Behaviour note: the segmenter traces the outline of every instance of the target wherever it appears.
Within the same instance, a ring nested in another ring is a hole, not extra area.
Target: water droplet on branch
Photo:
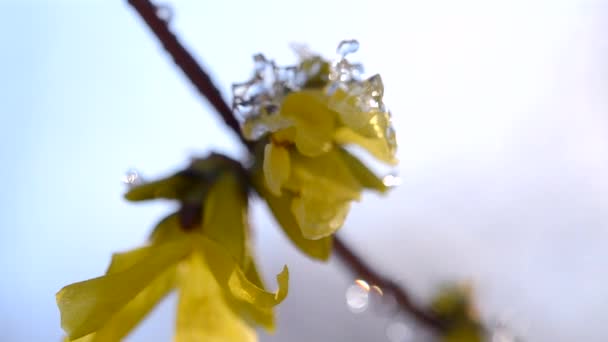
[[[174,11],[170,5],[164,4],[157,4],[156,7],[156,15],[162,20],[167,23],[169,23],[173,20],[174,16]]]
[[[346,292],[346,301],[349,308],[353,313],[361,313],[367,310],[369,303],[369,295],[370,287],[368,283],[363,280],[357,279],[353,285],[349,286]]]

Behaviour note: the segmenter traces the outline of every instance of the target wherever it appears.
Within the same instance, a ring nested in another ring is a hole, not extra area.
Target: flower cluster
[[[280,226],[295,246],[312,258],[327,260],[332,248],[331,235],[343,225],[352,201],[359,200],[362,191],[369,188],[383,193],[388,186],[344,147],[356,144],[384,163],[395,164],[396,141],[389,114],[382,101],[383,85],[379,75],[363,79],[361,66],[350,62],[345,56],[359,45],[354,41],[346,41],[339,46],[340,59],[333,64],[307,52],[297,66],[279,67],[261,55],[254,56],[256,64],[254,77],[250,81],[234,86],[234,110],[241,116],[243,136],[254,142],[254,160],[248,169],[238,162],[218,154],[195,160],[184,170],[166,178],[132,187],[125,197],[131,201],[167,199],[179,202],[179,209],[159,222],[145,246],[128,252],[115,254],[105,275],[64,287],[57,295],[62,325],[69,341],[102,342],[121,340],[147,315],[160,300],[173,290],[178,292],[177,316],[175,341],[257,341],[253,325],[259,325],[270,331],[274,328],[273,308],[287,296],[288,272],[286,267],[277,276],[278,288],[276,292],[267,292],[257,270],[250,245],[248,218],[249,191],[253,189],[265,200]]]
[[[127,335],[163,297],[173,290],[178,292],[177,318],[175,340],[180,342],[199,341],[257,341],[255,331],[248,323],[258,324],[271,331],[274,327],[273,307],[282,301],[287,294],[288,272],[286,267],[277,277],[279,287],[276,293],[266,291],[257,270],[248,242],[247,209],[248,195],[238,163],[218,155],[212,155],[207,158],[194,161],[186,170],[161,180],[134,187],[125,196],[132,201],[142,201],[160,198],[178,200],[181,209],[162,220],[154,230],[146,246],[127,252],[114,255],[105,276],[66,286],[56,295],[61,314],[61,321],[70,341],[87,342],[119,341]]]
[[[362,65],[352,63],[346,58],[347,54],[356,51],[359,44],[355,41],[343,41],[337,50],[342,55],[336,63],[330,63],[315,55],[306,54],[297,66],[279,67],[261,55],[255,55],[255,73],[251,80],[233,86],[234,99],[233,106],[243,120],[243,132],[246,138],[260,142],[264,145],[256,159],[262,161],[257,170],[263,173],[263,185],[258,186],[271,207],[277,201],[289,203],[289,210],[305,239],[319,239],[329,236],[342,226],[347,215],[352,201],[358,200],[363,189],[368,188],[383,192],[387,187],[356,158],[344,148],[348,145],[359,146],[381,161],[390,164],[395,164],[396,139],[391,123],[391,118],[383,103],[383,82],[378,74],[366,79],[361,77]]]

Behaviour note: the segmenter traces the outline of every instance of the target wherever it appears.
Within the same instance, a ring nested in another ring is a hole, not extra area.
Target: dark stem
[[[224,121],[239,138],[249,151],[253,151],[253,144],[244,138],[241,132],[239,124],[230,108],[222,97],[219,90],[213,83],[208,75],[185,48],[181,45],[177,38],[168,28],[168,23],[158,16],[158,7],[147,0],[128,0],[128,2],[138,13],[161,42],[163,46],[183,72],[204,97],[208,100],[221,116]],[[409,313],[420,322],[436,332],[444,332],[444,324],[435,315],[412,302],[406,291],[393,282],[384,278],[376,272],[352,251],[337,235],[334,239],[334,252],[351,270],[356,276],[360,277],[374,285],[381,287],[383,291],[392,293],[402,310]]]
[[[355,254],[352,248],[345,244],[343,240],[335,236],[333,244],[334,254],[350,269],[354,276],[364,280],[371,285],[375,285],[381,288],[385,294],[392,294],[401,309],[408,313],[418,321],[432,330],[439,332],[445,331],[446,327],[445,323],[429,310],[424,309],[413,302],[407,292],[397,284],[379,274],[369,265],[364,262],[362,258]]]

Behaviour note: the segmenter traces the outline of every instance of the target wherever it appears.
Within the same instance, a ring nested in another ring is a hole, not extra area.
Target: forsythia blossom
[[[253,80],[233,86],[235,108],[243,118],[243,132],[248,139],[261,141],[264,146],[260,153],[263,161],[259,172],[263,172],[263,195],[272,207],[272,201],[286,201],[302,235],[308,239],[319,239],[329,236],[342,226],[353,200],[359,200],[362,189],[367,188],[383,191],[387,189],[384,184],[356,158],[343,148],[347,145],[355,145],[361,147],[379,160],[388,164],[395,164],[396,141],[389,114],[382,101],[384,90],[379,74],[363,80],[360,75],[361,68],[360,64],[352,64],[345,58],[346,54],[355,51],[359,44],[355,41],[344,41],[337,50],[343,54],[339,61],[331,65],[318,56],[306,55],[298,66],[280,68],[260,55],[255,56],[256,70]]]
[[[278,287],[276,294],[266,291],[258,274],[248,243],[247,210],[247,191],[242,181],[242,176],[227,158],[215,155],[205,159],[196,161],[186,170],[168,178],[136,187],[127,193],[127,199],[137,201],[159,198],[177,199],[181,205],[180,210],[161,221],[153,232],[146,246],[124,253],[115,254],[105,276],[65,286],[57,295],[62,325],[68,336],[67,341],[90,342],[119,341],[127,335],[164,296],[174,289],[178,292],[177,315],[175,341],[181,342],[210,341],[257,341],[256,334],[250,323],[258,324],[269,330],[274,329],[273,307],[282,301],[287,294],[288,272],[286,267],[277,277]]]
[[[235,111],[241,115],[243,135],[253,142],[253,162],[246,168],[234,160],[217,154],[194,160],[188,168],[164,179],[135,186],[124,196],[131,201],[169,199],[179,202],[179,209],[159,222],[145,246],[123,253],[114,254],[106,275],[66,286],[56,294],[67,341],[90,342],[120,341],[173,289],[178,293],[175,342],[257,341],[253,325],[259,325],[270,331],[274,329],[273,308],[287,296],[289,274],[286,267],[277,276],[278,288],[275,293],[266,290],[258,273],[249,244],[248,208],[249,190],[254,189],[265,201],[288,238],[301,250],[312,258],[326,261],[332,249],[332,234],[343,225],[352,201],[359,200],[362,191],[369,188],[383,193],[388,187],[357,158],[345,148],[349,145],[358,146],[379,160],[390,165],[395,165],[396,141],[389,114],[383,103],[383,85],[379,74],[364,80],[361,65],[351,63],[345,56],[358,48],[357,41],[345,41],[337,48],[341,58],[333,64],[302,50],[299,65],[280,68],[260,55],[255,56],[255,74],[252,80],[233,86]]]

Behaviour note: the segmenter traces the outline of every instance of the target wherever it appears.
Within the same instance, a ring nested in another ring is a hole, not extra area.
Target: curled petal
[[[286,268],[277,276],[278,284],[278,290],[274,293],[266,291],[255,284],[245,276],[241,267],[239,267],[220,245],[202,236],[200,239],[201,250],[208,265],[218,284],[238,299],[249,303],[260,308],[270,308],[275,306],[281,302],[287,294],[288,288],[288,272]]]
[[[230,303],[234,310],[240,314],[243,318],[253,322],[263,327],[269,332],[275,331],[275,323],[274,314],[272,308],[265,308],[257,307],[231,297]],[[251,259],[245,272],[245,275],[249,281],[262,289],[266,289],[257,269],[256,264],[253,259]]]
[[[233,295],[237,298],[261,308],[272,308],[284,300],[287,295],[288,291],[289,274],[287,266],[284,266],[283,270],[277,276],[278,289],[276,293],[269,292],[250,281],[242,271],[237,268],[232,274],[229,280],[228,285]]]
[[[328,237],[316,240],[311,240],[304,237],[300,227],[291,210],[291,203],[293,199],[293,195],[289,191],[284,191],[281,196],[275,196],[269,191],[260,172],[255,172],[253,179],[256,189],[264,199],[272,213],[282,230],[296,247],[305,254],[317,260],[327,261],[331,253],[332,245],[331,237]]]

